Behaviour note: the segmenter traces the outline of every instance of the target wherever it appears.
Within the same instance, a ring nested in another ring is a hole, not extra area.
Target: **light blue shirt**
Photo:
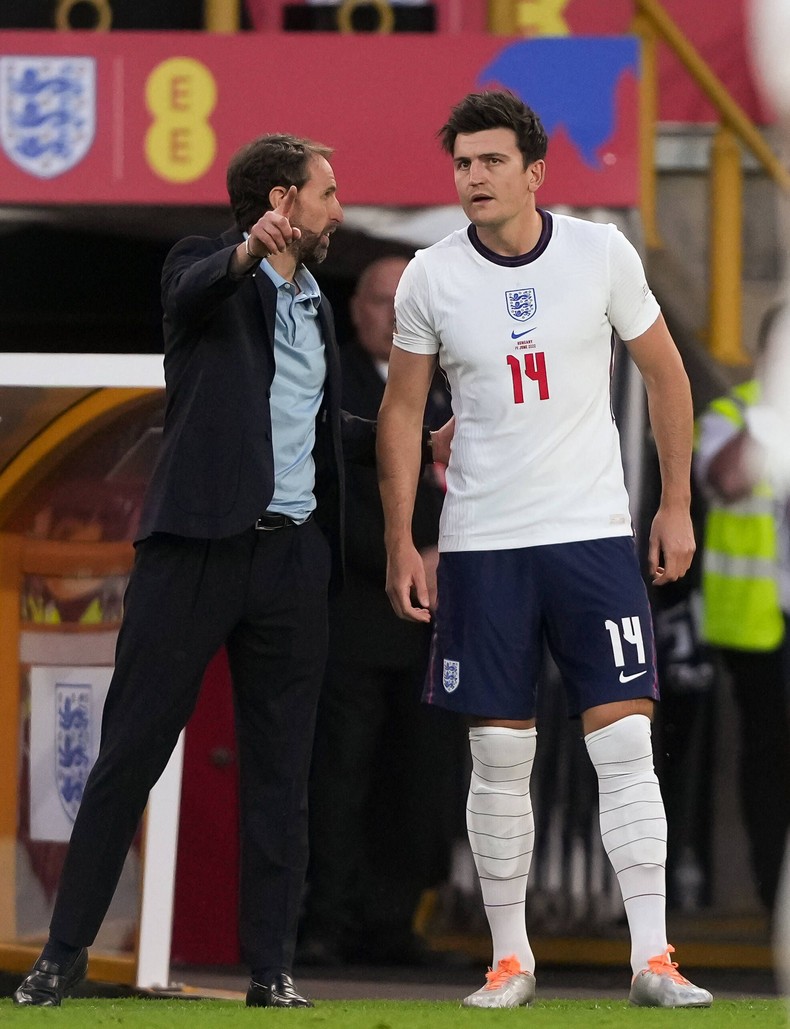
[[[287,515],[298,522],[305,521],[315,508],[315,466],[312,453],[315,441],[316,419],[322,401],[326,370],[325,350],[318,315],[320,290],[312,274],[301,266],[296,273],[296,287],[280,275],[267,260],[262,260],[260,270],[269,276],[277,290],[274,348],[275,370],[270,399],[275,481],[274,494],[267,510]]]

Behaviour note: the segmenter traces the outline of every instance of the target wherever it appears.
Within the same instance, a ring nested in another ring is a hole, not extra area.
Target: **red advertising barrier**
[[[752,119],[761,124],[775,120],[773,113],[761,98],[755,84],[749,43],[748,0],[659,0],[662,7]],[[624,35],[632,31],[635,9],[633,0],[512,0],[519,31],[528,37],[551,36],[595,36]],[[717,120],[714,110],[673,53],[662,43],[658,53],[660,120],[698,123]],[[437,29],[439,33],[484,32],[488,29],[488,5],[482,0],[433,0],[437,15]],[[245,0],[253,28],[263,32],[278,32],[285,23],[283,9],[295,0]]]
[[[661,6],[749,116],[759,124],[774,121],[774,115],[756,87],[753,71],[747,10],[747,0],[661,0]],[[716,113],[676,56],[665,44],[660,44],[658,51],[659,93],[659,116],[661,120],[696,123],[718,121]],[[635,6],[632,0],[560,0],[568,30],[572,34],[602,35],[626,33],[632,28]],[[536,8],[550,7],[551,3],[539,1]]]
[[[202,33],[6,33],[0,33],[0,203],[225,204],[224,172],[230,155],[245,141],[265,132],[285,131],[312,137],[336,147],[334,162],[342,202],[358,204],[425,205],[456,203],[450,160],[440,150],[435,137],[453,104],[470,90],[502,84],[521,94],[541,114],[551,138],[547,180],[540,197],[545,204],[632,206],[638,201],[637,148],[638,45],[635,39],[511,39],[483,34],[425,35],[245,34],[227,37]]]

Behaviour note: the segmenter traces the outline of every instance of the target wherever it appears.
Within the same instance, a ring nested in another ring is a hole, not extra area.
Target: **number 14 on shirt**
[[[539,400],[549,400],[549,390],[546,369],[545,356],[543,352],[530,352],[524,354],[524,375],[530,380],[538,384]],[[524,403],[524,388],[520,361],[518,357],[513,355],[508,355],[506,360],[511,372],[513,385],[514,403],[519,404]]]

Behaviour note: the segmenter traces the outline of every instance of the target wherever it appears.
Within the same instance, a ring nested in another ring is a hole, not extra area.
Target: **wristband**
[[[260,262],[263,258],[253,253],[250,249],[249,245],[249,241],[250,237],[246,236],[244,242],[244,246],[246,255],[250,258],[258,262]]]

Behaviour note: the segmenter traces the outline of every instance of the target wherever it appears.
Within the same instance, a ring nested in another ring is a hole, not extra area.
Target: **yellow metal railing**
[[[545,0],[541,3],[536,3],[531,0],[488,0],[488,24],[490,32],[503,35],[562,36],[570,34],[570,28],[564,16],[564,12],[567,5],[563,0]]]
[[[741,146],[747,149],[782,190],[790,191],[790,174],[745,112],[657,0],[634,0],[633,31],[641,38],[642,46],[639,146],[641,184],[641,208],[646,244],[650,250],[662,247],[657,221],[657,178],[655,151],[659,112],[657,54],[659,42],[669,46],[693,80],[718,113],[719,125],[712,147],[709,183],[710,231],[707,346],[712,355],[722,363],[735,366],[750,362],[742,342],[742,233],[743,179]],[[489,31],[502,35],[565,36],[571,31],[564,17],[565,5],[559,0],[488,0]],[[208,32],[233,33],[240,29],[242,0],[203,0],[204,24]],[[351,14],[360,0],[346,0],[338,5],[340,30],[351,31]],[[88,0],[96,8],[99,28],[108,28],[111,20],[110,0]],[[374,0],[381,16],[380,32],[392,31],[391,10],[388,0]],[[64,21],[77,0],[58,0],[59,17]]]
[[[659,249],[662,244],[657,222],[657,174],[655,156],[659,110],[657,53],[659,42],[669,46],[698,87],[718,112],[719,126],[712,145],[709,184],[710,226],[707,349],[721,363],[736,366],[751,362],[742,342],[742,234],[743,178],[741,146],[747,149],[782,190],[790,191],[790,173],[768,145],[764,137],[657,0],[634,0],[633,30],[641,39],[640,143],[641,209],[646,243],[649,249]],[[495,34],[568,35],[557,3],[536,4],[526,0],[489,0],[489,29]],[[536,17],[539,11],[547,12],[542,22]]]
[[[724,364],[735,366],[751,363],[742,341],[742,234],[743,180],[741,146],[746,146],[765,171],[784,191],[790,190],[790,174],[771,149],[762,135],[698,52],[668,15],[658,0],[635,0],[634,30],[641,37],[643,46],[642,95],[640,118],[640,161],[642,180],[642,212],[646,241],[649,247],[661,247],[656,214],[656,189],[655,142],[658,117],[658,96],[656,50],[659,41],[671,48],[689,74],[717,111],[720,122],[712,146],[709,186],[710,232],[707,345],[711,354]]]
[[[204,0],[204,23],[206,31],[211,32],[228,34],[238,32],[241,26],[241,0]]]

